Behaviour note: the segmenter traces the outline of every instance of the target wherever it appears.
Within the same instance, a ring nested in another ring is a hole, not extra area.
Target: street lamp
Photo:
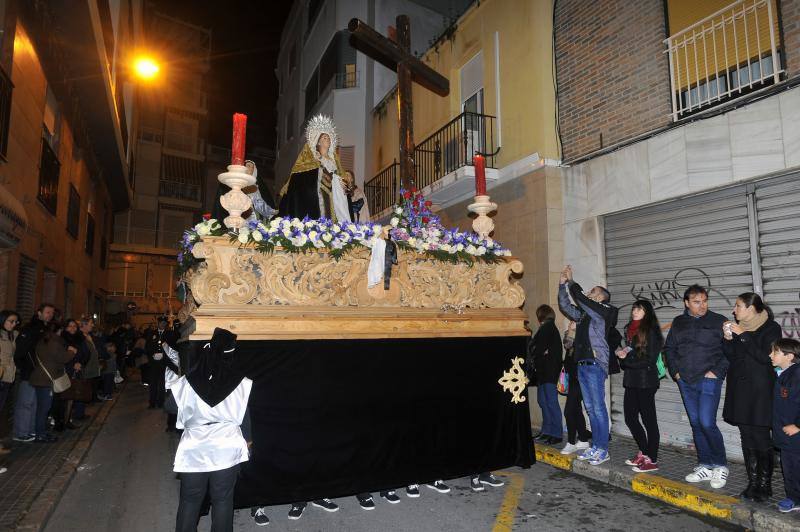
[[[150,57],[146,56],[139,56],[134,61],[134,71],[137,77],[143,80],[149,81],[154,79],[158,74],[160,70],[160,67],[156,61]]]

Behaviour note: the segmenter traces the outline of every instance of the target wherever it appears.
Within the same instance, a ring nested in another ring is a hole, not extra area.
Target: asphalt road
[[[272,522],[265,528],[257,527],[252,521],[248,510],[239,510],[235,517],[234,530],[386,532],[403,531],[555,530],[562,531],[669,531],[736,530],[731,525],[692,515],[662,503],[555,469],[545,464],[537,464],[528,470],[512,469],[501,472],[507,481],[505,486],[478,493],[469,491],[468,479],[456,479],[449,482],[453,490],[448,494],[440,494],[424,487],[420,498],[410,499],[403,494],[400,504],[390,505],[374,494],[377,508],[368,512],[361,509],[353,497],[336,500],[341,508],[336,514],[309,506],[299,521],[287,520],[288,506],[270,507],[267,512]],[[165,418],[161,411],[147,410],[146,390],[136,383],[126,388],[50,519],[45,530],[49,532],[83,531],[144,532],[173,530],[179,484],[171,469],[177,438],[164,432]],[[211,527],[208,518],[202,518],[199,531],[207,531]]]

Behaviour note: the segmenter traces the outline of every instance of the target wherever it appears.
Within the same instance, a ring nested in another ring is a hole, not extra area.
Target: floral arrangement
[[[415,187],[408,190],[401,189],[401,198],[399,204],[395,206],[391,216],[389,236],[402,248],[429,254],[440,260],[454,262],[460,261],[470,263],[477,258],[492,262],[502,256],[510,256],[511,252],[489,237],[484,239],[472,232],[462,232],[455,229],[447,229],[442,226],[440,218],[430,211],[431,205]]]
[[[228,236],[232,242],[253,246],[259,251],[270,253],[278,246],[291,252],[300,252],[325,249],[337,259],[356,246],[372,247],[376,240],[382,238],[384,227],[379,224],[346,222],[341,224],[325,218],[320,220],[276,217],[264,222],[249,221],[237,232],[226,229],[219,221],[206,214],[201,222],[183,233],[177,258],[181,272],[185,271],[196,262],[192,252],[193,245],[205,236]],[[503,256],[510,256],[511,252],[490,238],[482,239],[475,233],[469,233],[443,227],[439,218],[430,211],[431,204],[414,188],[401,191],[401,200],[395,207],[390,221],[389,236],[401,248],[429,255],[439,260],[471,263],[475,260],[494,261]]]

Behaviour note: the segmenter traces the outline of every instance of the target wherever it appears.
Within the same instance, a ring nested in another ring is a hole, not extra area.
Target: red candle
[[[485,164],[485,157],[480,154],[475,154],[473,158],[473,163],[475,170],[475,176],[476,196],[486,195],[486,187]]]
[[[245,157],[245,143],[247,118],[246,114],[236,113],[233,116],[233,133],[231,163],[233,165],[244,165]]]

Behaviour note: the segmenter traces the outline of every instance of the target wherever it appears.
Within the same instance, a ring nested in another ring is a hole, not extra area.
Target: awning
[[[0,249],[7,248],[12,248],[17,246],[28,225],[27,217],[22,203],[4,186],[0,183]]]

